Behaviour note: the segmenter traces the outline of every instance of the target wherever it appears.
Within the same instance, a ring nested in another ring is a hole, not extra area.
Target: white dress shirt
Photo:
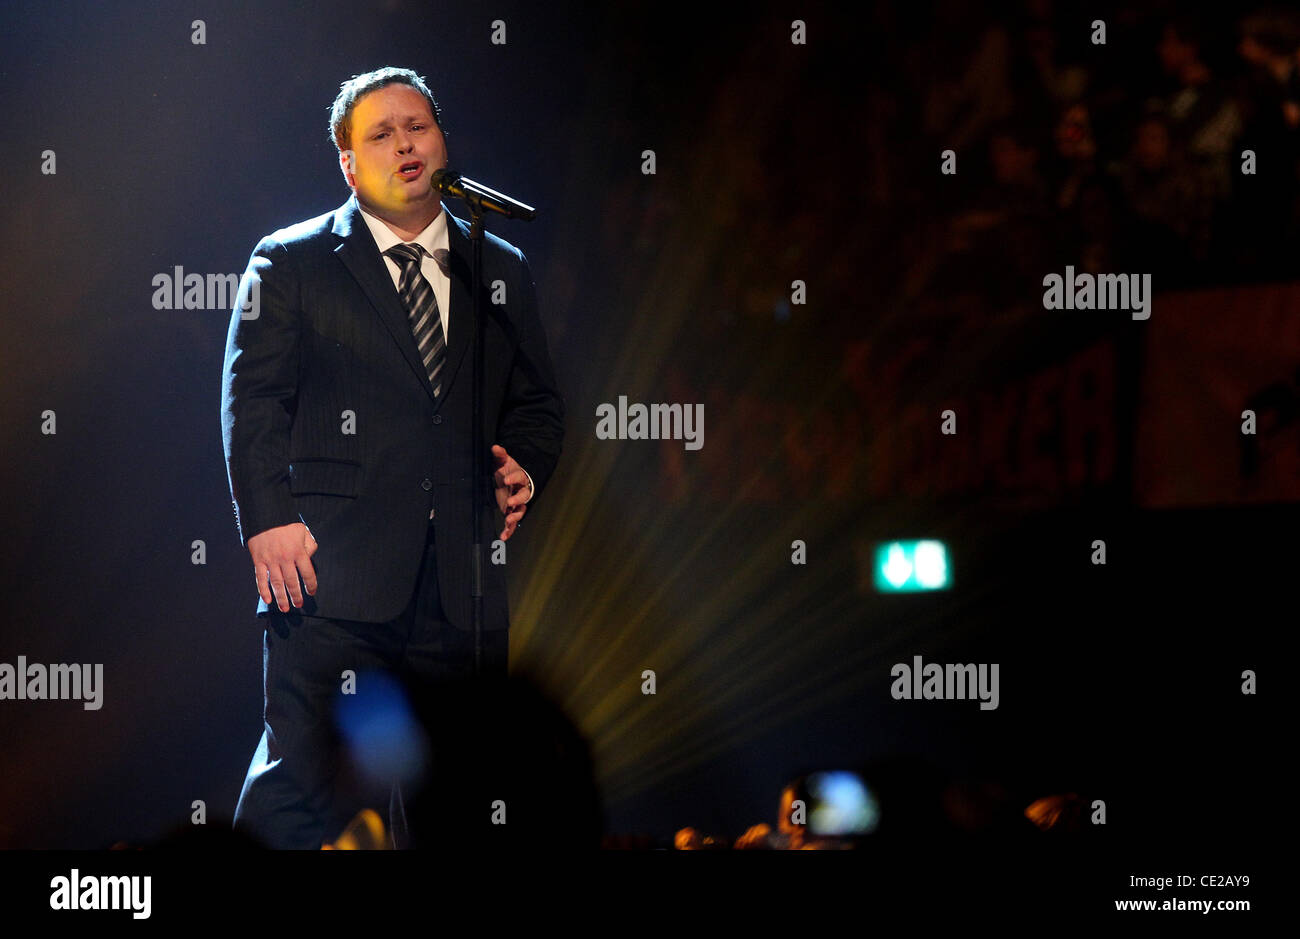
[[[375,240],[379,250],[385,261],[395,288],[399,288],[402,269],[396,260],[384,253],[398,244],[419,244],[427,253],[422,256],[420,271],[432,288],[437,302],[445,342],[449,344],[449,318],[450,282],[432,256],[435,249],[449,250],[446,211],[440,211],[436,218],[410,242],[405,242],[380,219],[361,208],[361,213]]]

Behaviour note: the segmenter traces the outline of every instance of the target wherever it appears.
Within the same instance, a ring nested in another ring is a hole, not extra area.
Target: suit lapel
[[[470,290],[472,253],[466,223],[451,215],[443,202],[443,210],[447,218],[450,290],[449,294],[447,358],[443,366],[441,402],[446,400],[449,391],[458,374],[460,366],[471,343],[474,326],[473,317],[472,295]]]
[[[335,251],[368,298],[400,349],[409,366],[431,399],[434,395],[416,343],[408,315],[395,288],[385,263],[378,251],[374,238],[361,216],[355,195],[336,212],[333,231],[341,240]]]

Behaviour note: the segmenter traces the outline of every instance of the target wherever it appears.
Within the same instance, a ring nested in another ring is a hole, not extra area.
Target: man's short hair
[[[357,75],[342,83],[331,109],[330,133],[337,150],[341,153],[350,148],[351,118],[357,101],[368,93],[392,84],[404,84],[420,92],[428,102],[436,124],[445,135],[446,131],[441,122],[441,109],[422,77],[410,69],[385,67],[366,73]]]

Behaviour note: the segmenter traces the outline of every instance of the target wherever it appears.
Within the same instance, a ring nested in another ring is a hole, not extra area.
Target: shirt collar
[[[358,207],[363,218],[372,235],[381,254],[398,244],[407,243],[418,243],[432,257],[436,248],[448,248],[447,223],[447,211],[444,205],[437,216],[416,238],[409,242],[405,242],[390,229],[382,220],[366,211],[358,201]]]

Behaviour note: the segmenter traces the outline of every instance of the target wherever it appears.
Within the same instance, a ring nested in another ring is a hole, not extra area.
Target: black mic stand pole
[[[482,532],[480,514],[488,500],[483,462],[485,454],[482,426],[485,338],[485,319],[482,301],[483,198],[494,195],[490,189],[486,195],[470,185],[461,186],[457,176],[458,194],[468,206],[471,214],[470,238],[472,245],[471,283],[473,294],[473,313],[474,323],[472,378],[472,471],[473,475],[471,509],[473,530],[471,542],[471,609],[474,634],[475,676],[480,677],[482,673],[483,557]],[[494,196],[512,204],[515,214],[509,216],[532,220],[535,211],[530,207],[515,203],[497,192]]]
[[[483,212],[480,194],[467,192],[464,199],[471,212],[470,238],[472,246],[471,280],[474,327],[472,373],[472,473],[471,522],[473,529],[471,544],[471,609],[474,634],[474,672],[476,678],[481,677],[483,594],[483,582],[482,521],[480,516],[484,502],[482,410],[483,410],[484,346],[485,335],[481,283],[482,270]]]
[[[474,672],[476,679],[482,676],[483,558],[480,512],[485,502],[484,455],[482,425],[484,369],[485,325],[482,303],[483,194],[467,186],[462,193],[457,192],[470,209],[471,216],[470,237],[472,248],[471,277],[472,306],[474,323],[471,383],[472,387],[472,441],[471,524],[473,529],[471,541],[471,613],[474,635]],[[390,820],[400,817],[402,833],[399,838],[394,830],[390,835],[394,847],[405,847],[409,842],[404,805],[399,785],[394,783],[390,803]],[[528,214],[519,216],[531,221],[533,209],[521,206]]]

